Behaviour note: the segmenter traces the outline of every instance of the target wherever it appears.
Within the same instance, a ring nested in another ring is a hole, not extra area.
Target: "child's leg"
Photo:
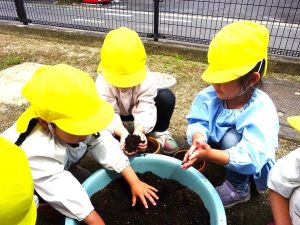
[[[226,170],[226,179],[224,183],[216,188],[219,195],[225,208],[229,208],[239,203],[245,202],[250,199],[250,189],[248,184],[250,176],[246,175],[230,170]],[[232,128],[226,133],[222,140],[218,143],[221,149],[227,149],[236,145],[240,141],[242,136],[235,130],[237,129]]]
[[[162,90],[158,90],[158,93],[156,99],[155,97],[155,101],[157,109],[157,121],[155,126],[153,130],[155,138],[160,142],[161,146],[161,151],[163,154],[170,155],[174,154],[179,148],[177,143],[168,130],[167,130],[169,126],[170,122],[174,109],[176,100],[174,95],[170,90],[166,89],[160,89]]]
[[[164,131],[168,129],[171,118],[175,107],[175,103],[176,99],[174,95],[170,90],[166,89],[161,89],[159,90],[158,91],[157,96],[155,99],[155,101],[157,109],[157,121],[153,131],[157,131],[160,132]]]
[[[299,202],[300,196],[300,187],[296,188],[298,189],[295,189],[290,198],[289,205],[290,216],[292,221],[292,224],[300,224],[300,200]]]
[[[124,126],[128,131],[131,135],[134,131],[134,122],[133,124],[134,119],[133,115],[130,115],[126,116],[120,115],[121,120]]]
[[[157,95],[155,99],[155,103],[157,108],[157,121],[153,130],[153,132],[157,131],[160,132],[167,130],[175,107],[175,103],[176,99],[174,95],[170,90],[166,89],[159,89]],[[132,115],[126,116],[120,115],[122,121],[133,121],[134,119]]]
[[[250,176],[249,175],[245,175],[231,170],[227,170],[226,176],[226,180],[228,180],[237,190],[242,192],[243,193],[247,192],[248,188],[249,180]],[[237,132],[236,129],[232,128],[233,129],[229,129],[228,131],[220,142],[220,148],[225,150],[226,149],[230,148],[237,145],[240,140],[241,140],[242,136],[242,135]]]

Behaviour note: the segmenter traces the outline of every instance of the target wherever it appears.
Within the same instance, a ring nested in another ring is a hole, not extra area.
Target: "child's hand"
[[[182,169],[186,169],[193,165],[193,164],[198,158],[205,159],[208,152],[209,151],[211,150],[211,147],[207,144],[205,142],[199,141],[201,142],[194,142],[193,144],[187,152],[184,157],[182,164]]]
[[[138,148],[144,150],[142,149],[146,149],[147,147],[147,139],[144,133],[144,128],[140,126],[136,126],[136,127],[133,133],[134,135],[138,135],[140,138],[142,142],[138,145]]]
[[[190,166],[194,165],[192,164],[198,159],[194,157],[192,158],[189,157],[196,154],[193,154],[197,151],[197,147],[194,145],[192,145],[188,151],[186,153],[182,161],[182,165],[180,166],[184,169],[188,169]]]
[[[125,149],[123,149],[123,152],[126,153],[124,154],[128,156],[132,156],[136,154],[137,154],[138,150],[138,149],[135,151],[130,152]]]
[[[128,165],[121,173],[121,174],[128,183],[130,186],[132,194],[132,206],[136,206],[136,198],[139,197],[143,204],[145,208],[149,208],[148,207],[147,199],[148,200],[154,205],[157,203],[154,201],[159,199],[157,195],[156,196],[157,189],[141,181],[137,176],[133,169],[129,166]]]
[[[125,146],[125,141],[129,134],[130,133],[126,130],[128,129],[125,129],[124,132],[121,133],[120,140],[120,147],[123,151]]]
[[[155,206],[156,204],[155,200],[157,200],[160,198],[156,195],[157,189],[145,183],[140,180],[137,180],[134,185],[131,186],[132,196],[132,206],[135,206],[137,197],[139,197],[145,208],[149,208],[148,207],[147,199],[149,201]]]

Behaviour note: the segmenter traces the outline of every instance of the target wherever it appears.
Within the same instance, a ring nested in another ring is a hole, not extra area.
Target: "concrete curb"
[[[27,25],[27,26],[15,21],[0,21],[1,32],[5,33],[10,32],[27,35],[38,35],[51,38],[61,38],[67,41],[70,40],[74,41],[75,40],[86,45],[100,47],[106,34],[101,32],[79,30],[67,28],[53,27],[44,25],[32,24]],[[153,53],[157,54],[157,52],[164,55],[180,55],[187,59],[206,62],[207,60],[207,46],[196,44],[161,39],[157,42],[146,38],[142,38],[146,49],[148,53]],[[285,56],[269,55],[269,64],[268,68],[270,72],[285,73],[293,75],[300,75],[300,60],[295,60],[295,58]]]

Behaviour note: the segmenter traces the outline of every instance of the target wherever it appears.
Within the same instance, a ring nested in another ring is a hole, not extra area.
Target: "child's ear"
[[[261,76],[259,72],[253,72],[252,77],[250,81],[250,85],[253,86],[254,85],[260,80]]]

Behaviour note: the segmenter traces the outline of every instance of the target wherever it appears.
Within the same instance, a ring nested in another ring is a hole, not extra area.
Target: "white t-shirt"
[[[101,131],[98,138],[92,135],[88,137],[86,141],[81,143],[78,147],[74,148],[54,137],[51,133],[46,131],[38,124],[36,126],[20,147],[24,150],[29,162],[34,182],[34,187],[38,194],[54,208],[70,218],[74,218],[80,221],[87,217],[94,208],[91,203],[88,195],[80,183],[68,170],[72,164],[78,162],[81,157],[88,151],[93,155],[96,161],[109,170],[114,170],[119,173],[129,166],[129,160],[120,149],[118,141],[107,130]],[[15,124],[0,135],[14,143],[18,138],[20,134],[16,132]]]

